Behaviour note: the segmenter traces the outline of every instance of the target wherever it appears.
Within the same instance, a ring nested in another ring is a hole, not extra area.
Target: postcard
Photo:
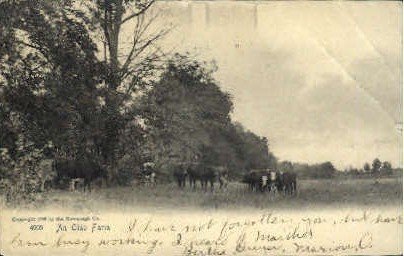
[[[41,255],[232,255],[403,255],[403,147],[402,124],[403,114],[402,1],[203,1],[103,0],[92,1],[64,0],[55,1],[33,0],[6,1],[0,2],[0,256]]]

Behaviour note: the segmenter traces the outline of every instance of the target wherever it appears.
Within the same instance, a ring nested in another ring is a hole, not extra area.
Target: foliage
[[[276,159],[268,150],[268,138],[260,137],[231,121],[230,114],[233,107],[231,96],[222,91],[213,76],[217,66],[191,60],[188,56],[176,55],[165,63],[164,54],[156,43],[169,31],[164,28],[153,33],[148,32],[156,18],[146,16],[154,1],[132,0],[103,0],[81,3],[88,8],[82,11],[77,8],[78,1],[64,0],[54,1],[22,0],[18,1],[1,1],[0,6],[0,114],[2,121],[0,127],[0,147],[6,149],[11,162],[4,165],[7,170],[16,169],[16,178],[9,181],[25,184],[27,180],[17,173],[27,173],[34,169],[36,160],[25,161],[22,156],[34,158],[56,158],[74,159],[85,155],[108,165],[110,174],[120,185],[130,180],[134,170],[140,168],[144,162],[155,160],[158,168],[169,169],[179,163],[201,162],[211,165],[226,165],[233,173],[276,165]],[[119,40],[124,25],[133,25],[133,35],[128,52],[124,51],[122,45],[127,43]],[[29,142],[29,147],[20,147],[20,137]],[[46,147],[48,140],[53,142],[52,148]],[[141,102],[135,97],[144,94]],[[158,82],[152,79],[157,76]]]
[[[153,34],[147,32],[154,20],[145,18],[146,11],[152,6],[154,1],[98,1],[81,3],[80,8],[89,7],[82,11],[78,9],[77,1],[64,0],[56,1],[22,1],[1,1],[0,6],[0,115],[3,121],[1,125],[1,146],[8,148],[13,159],[15,154],[17,135],[21,133],[33,142],[36,148],[41,148],[47,140],[52,140],[55,145],[53,154],[63,158],[73,159],[85,154],[103,162],[109,166],[111,176],[116,176],[123,158],[130,154],[138,163],[141,157],[139,147],[142,142],[142,128],[133,121],[139,113],[128,111],[128,107],[136,101],[133,95],[150,83],[148,79],[159,69],[158,64],[162,57],[162,52],[155,44],[167,31],[159,31]],[[132,45],[129,52],[120,52],[121,44],[119,37],[123,24],[135,21]],[[105,35],[101,40],[104,44],[104,59],[99,53],[99,35]],[[17,127],[11,126],[14,113],[18,115],[21,123]]]
[[[151,146],[152,157],[157,163],[164,164],[163,169],[169,169],[173,166],[180,164],[201,163],[208,165],[227,166],[231,171],[240,173],[244,170],[267,167],[269,163],[268,142],[266,138],[261,138],[251,132],[247,131],[239,124],[234,124],[231,120],[230,115],[233,105],[230,95],[222,91],[213,77],[216,66],[190,60],[188,56],[176,54],[174,58],[168,62],[167,68],[156,85],[143,98],[144,103],[142,111]]]
[[[6,114],[7,122],[11,123],[12,113],[19,116],[19,127],[8,127],[23,133],[38,148],[42,148],[46,141],[52,140],[57,151],[73,157],[78,154],[82,154],[88,150],[93,152],[97,151],[96,145],[97,137],[96,129],[99,125],[100,115],[97,85],[102,79],[102,67],[96,59],[96,46],[89,36],[83,14],[74,10],[68,1],[62,1],[61,6],[45,1],[23,1],[13,2],[1,2],[1,10],[9,15],[0,15],[2,22],[2,35],[1,44],[6,45],[7,50],[0,54],[0,78],[2,108]],[[12,142],[5,142],[1,144],[13,149]]]
[[[294,166],[292,162],[288,161],[283,161],[278,164],[278,169],[281,171],[286,172],[290,172],[294,170]]]
[[[315,164],[311,165],[307,164],[294,163],[293,166],[292,170],[295,171],[299,178],[310,178],[317,179],[332,178],[336,175],[337,171],[331,162],[323,162],[325,163]]]
[[[229,115],[232,105],[229,95],[223,94],[216,84],[207,81],[210,76],[200,68],[199,63],[178,64],[178,62],[172,61],[168,65],[159,82],[145,95],[142,110],[145,121],[145,125],[148,129],[150,145],[150,151],[154,153],[155,162],[161,163],[165,162],[173,164],[176,162],[185,162],[189,163],[200,159],[201,157],[206,158],[213,157],[207,155],[213,138],[209,135],[218,135],[221,131],[229,122]],[[183,56],[177,56],[182,59]]]
[[[251,132],[244,129],[240,123],[235,123],[233,126],[236,133],[229,139],[233,144],[236,154],[237,152],[238,165],[234,167],[240,169],[237,171],[246,171],[254,169],[261,169],[270,168],[274,169],[277,165],[277,161],[273,154],[269,150],[269,140],[265,137],[261,137]]]
[[[369,172],[370,171],[370,167],[369,163],[365,163],[363,169],[365,172]]]
[[[93,25],[96,29],[96,41],[102,44],[103,55],[100,59],[105,66],[104,101],[103,114],[105,125],[102,131],[103,135],[101,141],[103,157],[114,169],[118,169],[118,162],[123,155],[119,153],[121,145],[115,142],[120,140],[120,136],[124,135],[128,125],[138,114],[135,108],[128,108],[136,101],[135,96],[148,86],[152,86],[153,77],[160,68],[164,53],[156,44],[169,30],[164,28],[152,32],[151,28],[156,18],[146,15],[153,4],[154,0],[98,0],[85,3]],[[122,40],[121,33],[127,24],[131,25],[132,33],[129,41]],[[142,138],[137,137],[132,142],[137,145]]]
[[[19,134],[16,144],[17,148],[14,160],[11,157],[7,148],[0,148],[0,173],[1,185],[0,189],[6,196],[6,203],[10,204],[14,203],[15,204],[26,202],[33,202],[36,198],[36,194],[42,190],[43,181],[41,173],[44,172],[41,165],[41,161],[45,159],[45,151],[54,146],[50,140],[43,148],[39,149],[35,147],[33,142],[30,141],[21,134]]]
[[[377,158],[375,158],[372,163],[372,173],[376,174],[376,173],[380,172],[381,165],[382,165],[381,161]]]
[[[391,163],[387,161],[384,161],[382,164],[381,169],[380,171],[382,175],[388,175],[392,174],[393,171]]]

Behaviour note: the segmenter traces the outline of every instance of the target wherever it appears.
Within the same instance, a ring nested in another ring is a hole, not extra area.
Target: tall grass
[[[174,184],[163,184],[152,187],[136,185],[124,187],[100,188],[94,188],[91,193],[79,191],[72,192],[60,190],[55,190],[40,194],[35,203],[36,208],[51,207],[66,207],[74,209],[83,209],[93,211],[107,209],[123,210],[137,208],[154,209],[177,208],[228,209],[250,208],[261,209],[299,209],[315,207],[355,206],[402,205],[402,179],[385,178],[376,180],[370,179],[340,180],[298,180],[298,193],[294,196],[289,196],[249,191],[244,184],[236,182],[230,183],[227,189],[221,190],[216,186],[212,193],[209,188],[206,192],[199,187],[195,190],[188,187],[181,189]]]

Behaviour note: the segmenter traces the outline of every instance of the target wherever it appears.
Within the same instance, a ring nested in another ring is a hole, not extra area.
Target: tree
[[[13,124],[9,130],[14,130],[17,134],[22,133],[40,149],[49,140],[53,141],[56,150],[72,156],[90,151],[97,152],[95,144],[97,133],[94,129],[98,126],[100,104],[98,99],[99,91],[96,86],[102,78],[103,66],[97,61],[96,54],[97,48],[90,37],[87,27],[87,21],[82,13],[74,9],[72,3],[68,1],[62,1],[58,3],[47,1],[7,1],[0,4],[1,33],[0,40],[0,81],[1,89],[0,93],[3,112],[8,124]],[[9,141],[8,147],[13,147]]]
[[[156,162],[168,165],[199,163],[206,165],[226,166],[234,175],[241,174],[243,170],[249,170],[259,168],[266,168],[275,161],[275,157],[268,151],[268,139],[257,135],[244,129],[242,125],[231,121],[230,115],[233,105],[230,95],[222,91],[212,75],[217,68],[206,63],[191,60],[188,56],[176,54],[167,67],[157,84],[143,97],[144,104],[141,104],[147,133],[153,158]]]
[[[335,175],[337,171],[331,162],[323,162],[325,163],[317,164],[312,164],[314,165],[295,163],[293,165],[293,170],[296,171],[296,172],[299,177],[310,178],[318,179],[321,178],[333,178]]]
[[[384,169],[391,170],[392,168],[392,166],[390,162],[386,161],[384,161],[382,165],[383,170]]]
[[[325,178],[329,178],[333,177],[336,171],[336,170],[332,163],[330,162],[327,162],[320,164],[319,169],[320,167],[320,177]]]
[[[237,156],[241,160],[241,164],[238,168],[247,171],[254,169],[275,168],[276,166],[276,160],[274,156],[269,151],[269,143],[267,138],[258,136],[252,132],[245,129],[239,122],[234,125],[236,133],[235,137],[238,139],[232,139],[230,140],[235,148],[236,148]]]
[[[392,174],[393,171],[391,163],[387,161],[384,161],[382,164],[381,169],[381,173],[387,175]]]
[[[177,55],[174,59],[169,62],[166,70],[162,75],[158,83],[143,98],[144,102],[142,111],[149,134],[149,139],[152,143],[152,151],[156,154],[154,158],[159,162],[168,162],[173,161],[182,162],[203,161],[218,161],[217,147],[228,147],[220,138],[223,131],[230,122],[229,114],[232,108],[232,103],[228,94],[222,92],[211,77],[212,69],[206,67],[201,63],[192,61],[188,62],[185,56]],[[211,148],[215,140],[217,148]]]
[[[108,161],[113,164],[118,156],[117,155],[119,144],[114,143],[125,128],[139,113],[130,111],[135,109],[126,107],[134,104],[134,95],[136,95],[147,86],[151,86],[150,78],[154,76],[162,63],[164,52],[157,46],[156,42],[168,33],[168,29],[160,29],[156,32],[150,32],[151,28],[157,16],[150,17],[146,15],[154,4],[155,0],[98,0],[92,3],[90,2],[86,3],[97,30],[101,36],[103,51],[103,61],[106,66],[105,88],[103,97],[105,101],[105,105],[103,109],[103,115],[106,117],[105,122],[103,142],[103,155]],[[121,33],[125,25],[130,25],[133,29],[131,37],[131,42],[122,42]],[[121,46],[130,44],[130,49],[126,50]]]
[[[85,154],[98,158],[111,167],[116,165],[117,159],[125,156],[124,151],[128,144],[139,145],[144,137],[141,125],[134,123],[140,116],[132,106],[136,101],[135,95],[152,85],[151,79],[159,70],[164,54],[155,43],[169,31],[165,29],[159,29],[155,32],[149,32],[157,16],[151,17],[147,15],[154,1],[131,0],[100,0],[91,2],[65,0],[53,1],[4,1],[0,3],[0,81],[1,115],[6,120],[1,127],[1,144],[7,146],[12,154],[16,138],[15,133],[16,128],[9,125],[11,117],[17,118],[21,124],[20,130],[24,130],[28,138],[40,146],[50,138],[54,143],[56,152],[70,158]],[[124,25],[133,27],[131,46],[127,52],[123,50],[127,42],[120,41],[121,32]],[[82,11],[77,8],[79,4],[89,9]],[[99,48],[103,50],[104,55],[97,52]],[[138,154],[140,150],[133,150],[132,154]],[[131,144],[126,139],[131,137]],[[108,168],[113,171],[117,168]]]
[[[365,173],[368,173],[370,171],[370,167],[369,163],[365,163],[363,169]]]
[[[284,161],[279,164],[279,168],[280,170],[288,172],[293,171],[293,164],[289,161]]]
[[[14,156],[16,151],[16,147],[15,143],[18,135],[16,130],[13,126],[10,109],[5,106],[4,100],[0,99],[0,120],[3,120],[0,124],[0,147],[7,149],[7,152]],[[2,95],[0,92],[0,96]]]
[[[349,168],[348,173],[351,175],[356,176],[360,175],[360,170],[359,170],[356,168]]]
[[[377,158],[373,160],[372,165],[372,173],[377,174],[375,173],[379,173],[382,163],[381,162],[381,161]]]

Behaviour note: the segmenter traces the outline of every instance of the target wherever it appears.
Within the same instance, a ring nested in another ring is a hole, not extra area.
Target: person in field
[[[227,189],[227,188],[229,181],[228,175],[228,171],[226,167],[217,167],[217,174],[216,174],[218,178],[220,189]]]

